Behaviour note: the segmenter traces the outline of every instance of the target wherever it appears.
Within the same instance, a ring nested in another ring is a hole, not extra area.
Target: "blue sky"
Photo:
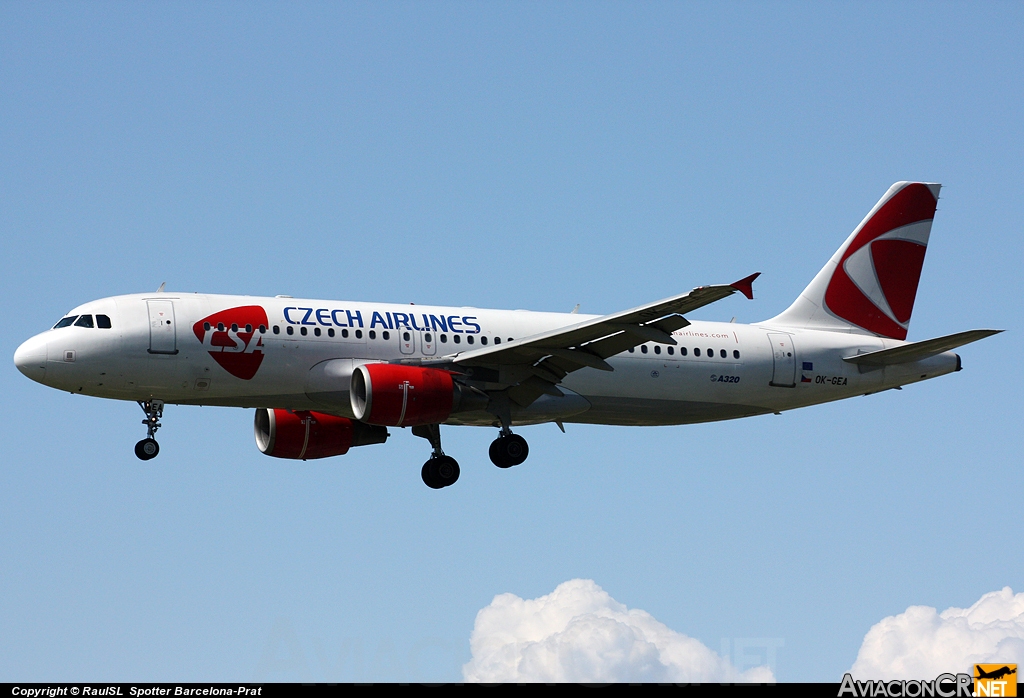
[[[754,302],[731,297],[694,317],[756,322],[786,307],[893,181],[917,179],[944,183],[909,337],[916,340],[982,326],[1009,332],[961,350],[965,371],[894,392],[784,414],[719,424],[649,429],[549,425],[526,428],[531,460],[506,473],[486,460],[491,430],[448,428],[444,447],[463,464],[458,486],[434,493],[418,479],[427,444],[400,430],[387,444],[319,462],[291,463],[263,457],[252,444],[251,410],[168,407],[158,460],[141,464],[131,449],[144,434],[137,406],[62,394],[27,381],[9,361],[0,375],[0,680],[458,680],[476,613],[500,593],[539,597],[572,577],[593,579],[616,599],[717,650],[748,637],[782,641],[774,668],[779,680],[839,680],[871,625],[912,605],[968,606],[988,591],[1023,586],[1017,495],[1021,490],[1021,364],[1014,348],[1021,329],[1024,7],[1016,3],[561,3],[111,4],[3,3],[0,14],[0,289],[7,304],[3,354],[84,300],[155,289],[388,301],[604,313],[762,270]]]

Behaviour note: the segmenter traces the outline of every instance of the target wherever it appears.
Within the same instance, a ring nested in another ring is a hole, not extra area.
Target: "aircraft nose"
[[[14,355],[14,362],[19,371],[29,378],[37,382],[42,382],[45,378],[47,354],[46,340],[42,336],[38,335],[26,341],[19,346]]]

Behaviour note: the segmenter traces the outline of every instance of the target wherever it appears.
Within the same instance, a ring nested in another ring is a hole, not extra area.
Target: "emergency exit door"
[[[400,352],[404,355],[412,355],[415,351],[415,335],[413,331],[409,329],[398,329],[399,338]]]

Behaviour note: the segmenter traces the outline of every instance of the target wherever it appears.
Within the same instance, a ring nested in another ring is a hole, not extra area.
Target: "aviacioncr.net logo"
[[[265,310],[260,306],[243,306],[224,310],[213,314],[195,323],[192,329],[195,335],[207,350],[212,358],[231,375],[244,380],[251,380],[258,370],[264,358],[261,327],[265,330],[268,324],[268,317]]]

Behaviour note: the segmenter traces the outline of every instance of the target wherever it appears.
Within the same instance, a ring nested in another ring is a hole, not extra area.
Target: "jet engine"
[[[308,460],[345,454],[352,447],[386,442],[389,435],[386,428],[353,421],[349,419],[319,412],[261,408],[256,410],[254,425],[255,440],[260,451],[267,455],[280,458]]]
[[[392,364],[379,363],[358,365],[352,374],[350,395],[352,410],[357,419],[369,424],[402,427],[444,423],[452,413],[485,409],[489,400],[485,394],[454,382],[450,372],[438,369]]]

